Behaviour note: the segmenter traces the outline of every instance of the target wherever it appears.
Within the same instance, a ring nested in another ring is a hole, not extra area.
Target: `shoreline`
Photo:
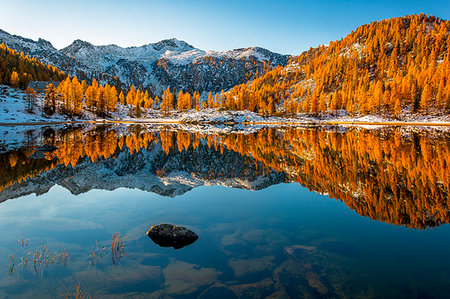
[[[357,125],[366,126],[370,125],[377,126],[450,126],[450,122],[411,122],[405,121],[391,122],[387,121],[385,122],[375,121],[371,122],[351,121],[321,121],[313,122],[315,121],[294,122],[272,122],[268,121],[254,122],[210,122],[206,121],[188,122],[172,119],[162,120],[164,119],[146,120],[105,120],[83,120],[69,121],[29,122],[7,123],[0,123],[0,126],[42,126],[49,125],[72,124],[161,124],[203,125],[208,125],[213,126],[224,125],[228,126],[235,125],[268,125],[275,126],[273,125],[286,126],[315,126],[338,125]]]

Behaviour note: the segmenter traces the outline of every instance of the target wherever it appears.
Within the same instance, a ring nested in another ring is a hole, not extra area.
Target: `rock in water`
[[[147,234],[155,243],[162,247],[172,247],[175,249],[179,249],[184,247],[193,243],[198,239],[198,235],[192,231],[186,228],[169,224],[161,224],[157,225],[153,225],[149,230]]]

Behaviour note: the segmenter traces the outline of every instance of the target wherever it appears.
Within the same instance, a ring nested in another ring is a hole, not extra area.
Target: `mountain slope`
[[[185,42],[174,39],[170,39],[138,47],[121,48],[115,45],[101,46],[95,46],[89,43],[78,40],[66,48],[62,49],[61,52],[86,66],[90,67],[91,71],[118,77],[124,83],[133,84],[142,88],[148,88],[158,94],[168,87],[172,89],[194,92],[217,92],[223,89],[228,89],[237,84],[242,83],[251,78],[256,74],[261,74],[266,65],[286,65],[287,57],[258,47],[239,49],[224,52],[204,51],[195,48]]]
[[[257,47],[238,49],[223,52],[205,51],[197,49],[183,41],[175,39],[170,39],[137,47],[123,48],[115,45],[95,46],[85,41],[77,40],[67,47],[59,51],[52,46],[50,42],[41,39],[37,41],[10,34],[0,29],[0,42],[15,50],[57,67],[68,74],[75,75],[80,79],[91,79],[96,78],[103,83],[110,82],[118,87],[127,88],[132,84],[142,89],[148,88],[155,94],[161,94],[167,87],[177,90],[205,92],[216,92],[244,82],[256,75],[262,74],[264,69],[270,66],[286,65],[288,57]]]
[[[292,59],[288,65],[268,72],[256,79],[250,84],[235,86],[227,95],[227,109],[247,109],[257,112],[271,114],[282,111],[293,113],[302,112],[314,114],[343,112],[353,115],[381,114],[399,118],[408,113],[450,114],[450,22],[430,16],[418,15],[409,16],[375,22],[360,27],[341,40],[317,48],[313,48],[299,56]]]
[[[40,61],[34,58],[29,58],[18,52],[9,48],[3,44],[0,43],[0,84],[10,85],[15,88],[19,87],[19,88],[24,89],[28,86],[29,80],[61,81],[66,75],[54,67],[49,65],[44,64]]]
[[[16,51],[21,52],[31,57],[39,59],[43,63],[52,65],[69,74],[78,76],[82,78],[85,77],[84,75],[88,70],[72,59],[59,51],[49,42],[43,39],[38,39],[38,41],[34,41],[30,39],[15,35],[12,35],[0,29],[0,44],[3,43],[8,47]]]

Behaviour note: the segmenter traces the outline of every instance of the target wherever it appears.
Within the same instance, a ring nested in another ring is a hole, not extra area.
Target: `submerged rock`
[[[265,256],[265,257],[250,259],[232,259],[228,261],[228,265],[232,268],[234,272],[236,277],[239,278],[248,274],[252,274],[265,271],[270,271],[274,266],[273,261],[275,256]]]
[[[167,267],[162,270],[165,282],[164,285],[164,292],[166,296],[160,296],[166,298],[167,295],[175,297],[179,296],[187,297],[185,296],[193,297],[192,294],[213,284],[217,283],[217,276],[223,274],[212,268],[205,268],[197,265],[171,259],[171,261]]]
[[[149,230],[147,234],[155,243],[162,247],[172,247],[175,249],[179,249],[184,247],[193,243],[198,239],[198,235],[192,231],[186,228],[180,226],[176,226],[171,224],[161,224],[157,225],[153,225]]]

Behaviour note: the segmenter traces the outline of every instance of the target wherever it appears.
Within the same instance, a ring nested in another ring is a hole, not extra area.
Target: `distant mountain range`
[[[57,67],[68,74],[75,75],[81,79],[87,79],[96,78],[103,83],[108,82],[117,84],[127,87],[132,84],[140,88],[148,88],[158,94],[168,87],[177,90],[207,92],[217,92],[228,89],[238,84],[243,83],[262,73],[265,67],[283,66],[287,64],[288,56],[278,54],[262,48],[256,47],[237,49],[223,52],[205,51],[195,48],[187,43],[176,39],[169,39],[158,42],[137,47],[122,48],[116,45],[97,46],[85,41],[77,40],[64,49],[58,50],[49,42],[43,39],[33,40],[10,34],[0,29],[0,42],[13,49]]]

